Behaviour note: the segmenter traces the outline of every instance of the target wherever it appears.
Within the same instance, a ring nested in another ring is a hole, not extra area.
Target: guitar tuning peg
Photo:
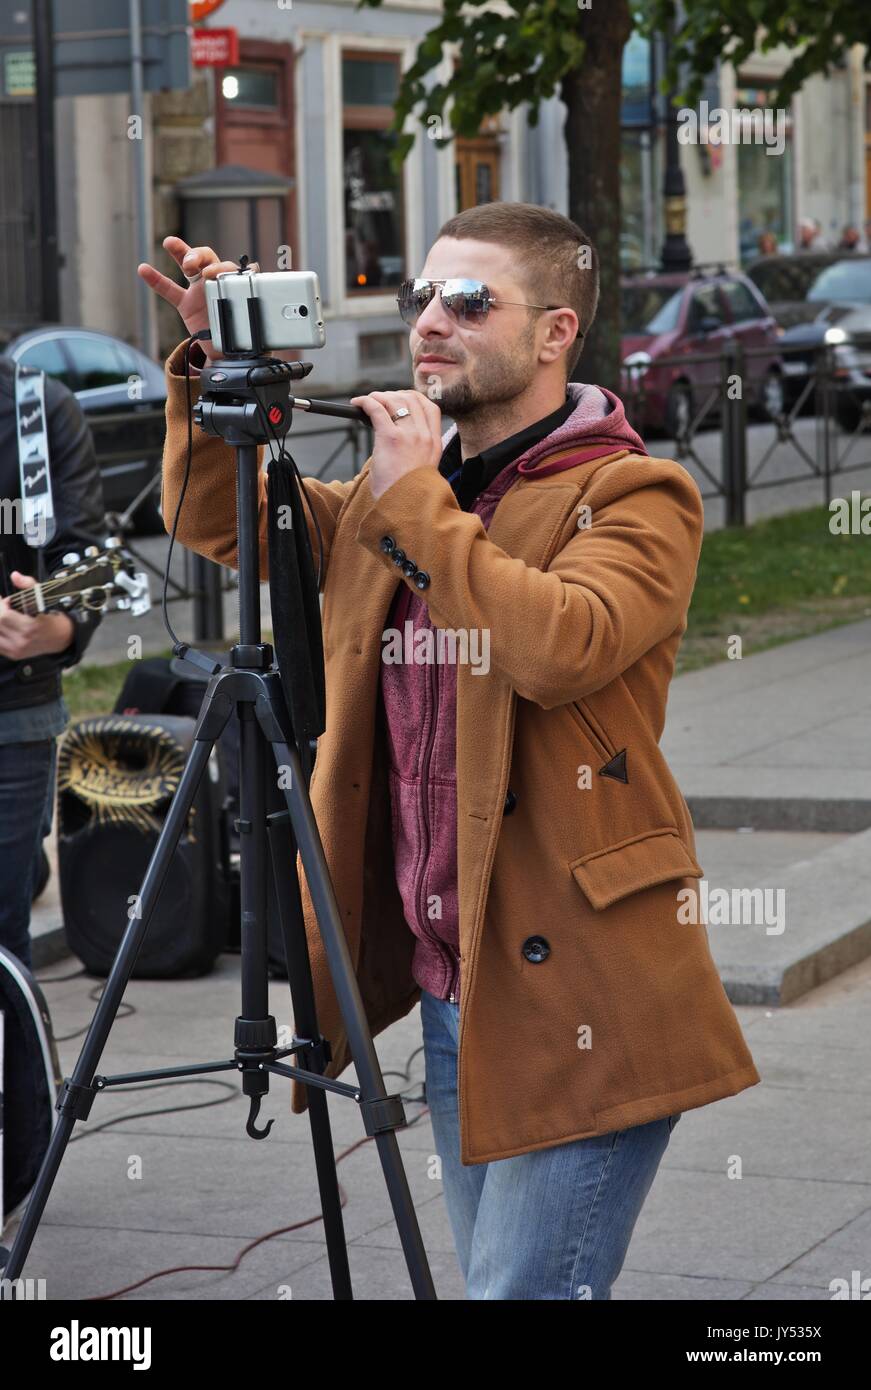
[[[80,556],[74,552],[69,552],[62,557],[62,565],[67,566],[77,565],[80,561]]]
[[[120,538],[116,536],[106,538],[104,544],[104,548],[108,551],[114,550],[120,548],[122,543]]]
[[[92,558],[99,556],[99,549],[95,546],[88,546],[83,552],[85,557]]]

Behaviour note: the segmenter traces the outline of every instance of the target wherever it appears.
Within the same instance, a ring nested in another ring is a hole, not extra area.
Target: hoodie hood
[[[628,423],[622,402],[612,391],[591,384],[568,382],[567,395],[575,401],[575,409],[565,422],[543,440],[533,446],[515,461],[514,467],[519,474],[541,476],[577,466],[578,458],[574,455],[547,463],[548,456],[576,445],[592,458],[598,453],[616,452],[625,449],[644,455],[648,452],[640,436]],[[443,449],[458,432],[455,423],[442,438]]]

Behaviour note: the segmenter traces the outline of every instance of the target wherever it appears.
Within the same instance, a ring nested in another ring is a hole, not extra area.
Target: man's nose
[[[430,334],[437,334],[446,335],[450,333],[453,322],[441,302],[441,287],[436,287],[433,297],[419,316],[415,328],[419,336],[424,337]]]

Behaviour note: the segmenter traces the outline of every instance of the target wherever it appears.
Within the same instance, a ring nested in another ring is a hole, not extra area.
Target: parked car
[[[871,303],[871,256],[858,253],[829,252],[765,257],[747,267],[747,274],[767,297],[779,324],[785,388],[787,403],[792,404],[804,390],[821,357],[821,349],[838,345],[845,346],[848,336],[867,332],[868,308]],[[847,386],[857,391],[862,383],[853,380],[852,370],[843,378],[836,379],[838,415],[855,419],[856,401],[850,401]],[[813,409],[815,404],[814,392],[806,391],[804,408]]]
[[[90,427],[101,472],[106,512],[123,512],[152,477],[160,471],[165,431],[166,380],[161,366],[124,341],[95,330],[59,325],[47,325],[12,336],[0,330],[0,353],[23,365],[35,367],[60,380],[75,394]],[[144,531],[163,531],[158,492],[154,492],[135,510],[136,527]]]
[[[695,362],[692,356],[720,351],[725,340],[738,340],[748,349],[769,349],[746,358],[747,405],[766,418],[775,418],[783,411],[784,399],[776,323],[763,296],[744,275],[721,270],[711,275],[697,269],[688,273],[653,273],[624,277],[621,288],[622,316],[623,388],[635,426],[640,429],[664,428],[671,437],[682,435],[719,378],[719,364],[713,361]],[[710,407],[710,418],[719,414],[719,392]],[[634,402],[639,384],[643,386],[642,399]]]

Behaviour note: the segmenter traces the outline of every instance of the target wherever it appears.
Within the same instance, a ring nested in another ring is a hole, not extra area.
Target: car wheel
[[[760,412],[765,419],[777,421],[785,412],[785,392],[783,378],[779,371],[772,369],[766,375],[760,391]]]
[[[687,436],[693,413],[692,396],[689,386],[685,383],[678,383],[670,388],[666,404],[665,421],[667,432],[671,438],[677,439]]]

